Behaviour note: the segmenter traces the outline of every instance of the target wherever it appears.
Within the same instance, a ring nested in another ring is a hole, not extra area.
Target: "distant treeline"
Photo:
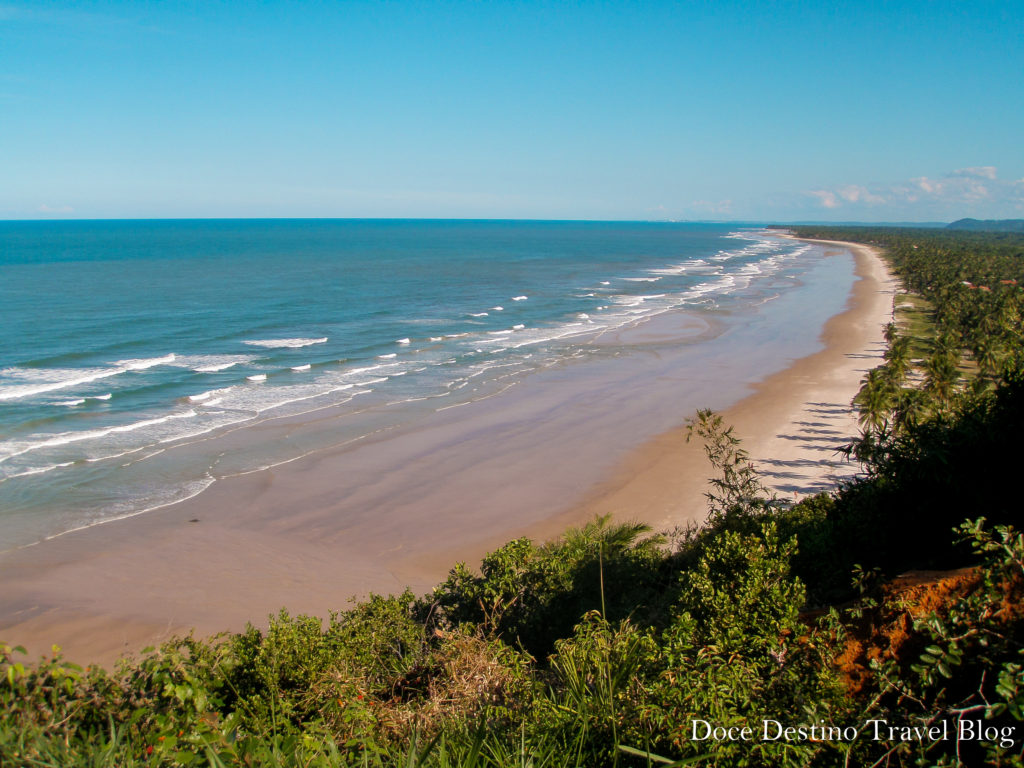
[[[800,236],[866,242],[881,247],[913,299],[915,314],[888,327],[885,364],[867,374],[856,400],[864,433],[844,451],[863,462],[863,474],[833,490],[790,505],[766,491],[734,432],[715,414],[701,410],[691,421],[691,437],[703,442],[714,478],[706,525],[653,536],[646,526],[600,519],[545,545],[518,538],[488,555],[477,570],[460,563],[430,595],[373,596],[327,621],[281,612],[268,627],[207,640],[177,639],[112,672],[70,665],[58,656],[26,667],[18,650],[0,645],[0,766],[615,766],[1024,766],[1024,543],[1018,461],[1024,429],[1024,236],[874,228],[800,227]]]

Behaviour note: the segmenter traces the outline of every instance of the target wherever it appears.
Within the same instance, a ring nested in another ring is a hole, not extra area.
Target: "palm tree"
[[[900,430],[913,427],[920,423],[928,414],[928,398],[922,390],[913,387],[899,390],[895,411],[895,421]]]
[[[896,388],[901,387],[905,380],[910,366],[910,342],[906,337],[900,337],[893,340],[885,354],[887,371],[892,385]]]
[[[630,550],[645,552],[652,552],[664,542],[664,537],[659,534],[651,535],[652,528],[649,524],[631,521],[611,524],[611,514],[596,517],[581,528],[572,529],[566,533],[563,542],[567,545],[585,550],[595,546],[606,556],[617,554]]]
[[[956,332],[950,329],[945,329],[933,339],[932,344],[933,354],[945,355],[949,356],[955,360],[959,358],[960,346]]]
[[[959,376],[957,366],[957,357],[939,348],[927,360],[924,388],[934,399],[938,404],[943,406],[948,404]]]
[[[895,390],[884,369],[880,367],[869,371],[862,381],[862,387],[852,402],[859,410],[858,421],[864,429],[879,432],[883,431],[888,424],[893,405]]]
[[[991,337],[983,337],[977,339],[973,352],[982,377],[994,378],[999,366],[999,362],[1001,357],[1001,350],[998,341]]]
[[[891,346],[896,339],[898,334],[898,329],[894,322],[889,322],[885,327],[883,332],[886,343]]]
[[[1024,327],[1024,320],[1020,298],[1020,292],[1017,291],[1001,303],[998,309],[996,323],[1000,331],[1016,341],[1018,345],[1024,338],[1022,331]]]

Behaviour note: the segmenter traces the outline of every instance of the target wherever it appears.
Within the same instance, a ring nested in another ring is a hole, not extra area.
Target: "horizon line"
[[[162,217],[139,216],[135,217],[79,217],[0,218],[0,223],[115,222],[234,221],[395,221],[446,222],[487,222],[614,223],[760,225],[795,226],[821,225],[848,226],[928,226],[945,225],[953,222],[936,220],[918,221],[810,220],[746,219],[628,219],[503,217],[478,218],[474,217],[357,216],[175,216]]]

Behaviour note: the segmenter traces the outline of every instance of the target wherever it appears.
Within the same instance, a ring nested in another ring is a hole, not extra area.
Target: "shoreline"
[[[490,429],[515,433],[512,417],[484,410],[468,433],[460,417],[404,436],[400,451],[385,440],[359,453],[313,457],[282,472],[271,470],[210,488],[198,501],[57,538],[0,564],[0,571],[14,596],[0,600],[1,640],[27,646],[34,658],[57,641],[73,661],[105,662],[195,627],[198,634],[237,629],[287,604],[289,612],[325,615],[325,606],[340,610],[349,595],[403,590],[429,591],[459,559],[475,564],[484,553],[522,534],[542,541],[605,512],[642,520],[659,529],[703,520],[707,467],[701,445],[685,443],[685,427],[674,427],[625,452],[596,485],[580,477],[563,477],[540,488],[515,487],[515,476],[530,476],[529,458],[508,451],[488,456]],[[820,464],[829,445],[857,434],[850,403],[864,371],[881,358],[882,325],[891,317],[893,282],[878,254],[866,246],[838,243],[855,255],[856,277],[844,309],[828,320],[820,336],[826,347],[763,379],[749,395],[721,411],[770,482],[780,489],[814,490],[834,468]],[[429,521],[415,518],[418,472],[424,480],[453,469],[434,457],[436,450],[468,437],[480,444],[480,456],[458,476],[448,498],[511,494],[520,513],[514,521],[500,511],[476,516],[471,504]],[[374,460],[374,448],[412,478],[403,493],[356,481],[344,502],[364,512],[352,519],[329,515],[341,502],[324,477],[342,471],[357,474]],[[510,404],[530,418],[558,420],[556,397],[541,397],[538,404],[521,396]],[[388,514],[373,508],[373,502],[390,490]],[[582,450],[600,455],[598,441]],[[563,386],[555,374],[546,386]]]
[[[882,362],[885,348],[882,329],[893,317],[893,302],[898,283],[876,248],[849,242],[800,239],[804,242],[839,246],[855,255],[855,280],[844,310],[828,319],[820,335],[826,348],[800,359],[753,385],[754,392],[719,412],[725,424],[733,426],[764,484],[782,498],[809,495],[834,487],[834,480],[853,476],[857,469],[831,450],[851,441],[860,431],[851,402],[865,373]],[[711,469],[699,441],[687,442],[687,426],[680,426],[657,435],[633,451],[606,478],[569,509],[534,529],[534,537],[541,540],[557,536],[568,527],[585,523],[597,515],[609,514],[650,524],[657,532],[704,522]]]

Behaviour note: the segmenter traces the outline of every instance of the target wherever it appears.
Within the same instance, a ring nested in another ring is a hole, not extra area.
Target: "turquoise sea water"
[[[820,249],[751,229],[710,225],[636,223],[268,220],[245,221],[0,222],[0,550],[189,498],[220,478],[288,461],[309,451],[362,438],[369,430],[391,427],[424,412],[491,395],[538,371],[629,351],[593,341],[660,313],[685,309],[727,321],[796,289],[820,260]],[[229,453],[201,450],[210,437],[325,409],[363,415],[317,439],[237,440]]]

